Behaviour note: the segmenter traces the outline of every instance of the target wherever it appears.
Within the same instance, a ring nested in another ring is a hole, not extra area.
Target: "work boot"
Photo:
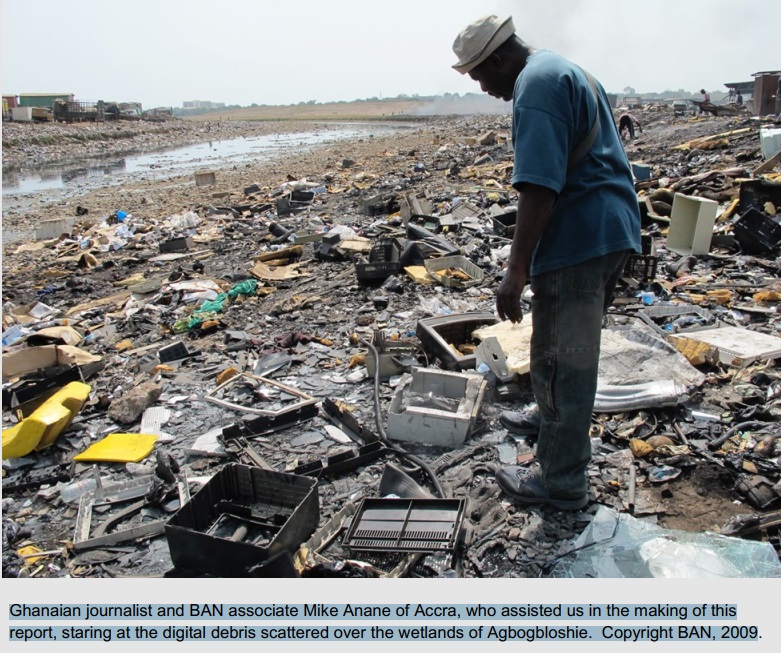
[[[516,501],[526,504],[535,505],[548,505],[561,510],[578,510],[588,505],[588,494],[571,497],[554,497],[550,495],[541,478],[537,468],[514,466],[508,466],[498,470],[495,475],[497,483],[504,492]]]
[[[532,407],[524,411],[502,411],[499,417],[500,424],[510,432],[520,435],[524,435],[535,440],[539,433],[540,425],[540,418],[537,406],[535,403]]]

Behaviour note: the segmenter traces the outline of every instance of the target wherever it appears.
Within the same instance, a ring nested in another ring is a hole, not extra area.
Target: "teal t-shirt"
[[[595,98],[586,76],[579,67],[551,51],[539,50],[531,55],[515,83],[513,102],[513,124],[514,166],[512,183],[515,188],[526,182],[550,188],[558,194],[549,222],[538,243],[531,262],[531,274],[536,275],[577,264],[612,252],[629,249],[640,252],[640,215],[630,167],[614,122],[604,89],[597,83],[599,103]],[[571,170],[567,173],[569,154],[588,136],[597,110],[599,115],[600,130],[591,148]]]

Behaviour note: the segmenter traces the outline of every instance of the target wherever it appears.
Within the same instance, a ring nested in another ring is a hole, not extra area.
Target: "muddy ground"
[[[70,239],[3,244],[3,310],[37,301],[65,310],[118,293],[127,278],[141,274],[146,280],[212,279],[225,288],[249,277],[252,257],[273,246],[269,225],[275,221],[297,234],[345,225],[368,237],[400,223],[396,216],[366,210],[370,198],[386,204],[410,189],[427,196],[440,216],[448,211],[456,198],[466,198],[482,209],[512,201],[507,164],[511,159],[508,116],[434,118],[420,121],[389,137],[367,137],[266,162],[215,170],[216,185],[198,187],[190,174],[160,182],[141,181],[85,193],[62,202],[3,215],[3,229],[32,233],[43,220],[74,217],[77,205],[89,210],[75,222],[71,235],[76,242],[123,210],[137,231],[118,248],[94,248],[95,263],[84,267]],[[403,277],[393,290],[357,283],[352,261],[316,260],[312,243],[305,244],[298,278],[260,284],[269,292],[232,303],[219,318],[222,330],[188,341],[197,355],[156,372],[164,388],[160,401],[175,413],[165,430],[175,437],[161,445],[191,477],[215,473],[227,459],[187,454],[196,437],[236,418],[203,401],[217,373],[232,365],[245,372],[264,354],[287,351],[293,363],[281,377],[321,400],[335,397],[351,405],[363,423],[374,429],[373,388],[364,368],[352,359],[367,350],[359,342],[380,327],[410,338],[418,318],[430,315],[432,303],[443,302],[455,310],[493,311],[493,294],[502,262],[491,255],[508,243],[485,229],[448,235],[485,268],[485,282],[466,291],[419,285]],[[457,569],[462,576],[508,577],[545,575],[558,557],[565,554],[601,503],[627,511],[628,479],[616,462],[629,443],[619,428],[606,427],[592,473],[592,502],[587,510],[574,514],[515,506],[500,494],[492,476],[502,446],[512,445],[521,456],[526,446],[509,438],[498,422],[499,411],[525,404],[533,398],[523,378],[513,402],[485,401],[478,429],[459,460],[448,462],[447,451],[413,444],[409,449],[437,468],[450,495],[469,499],[469,544]],[[174,121],[148,126],[140,122],[114,127],[133,135],[107,139],[104,126],[58,125],[14,126],[3,133],[4,164],[26,165],[105,154],[125,154],[158,147],[268,133],[273,129],[310,130],[311,123],[189,123]],[[118,427],[104,412],[110,403],[150,376],[136,356],[124,355],[119,342],[130,339],[134,348],[163,346],[180,339],[171,329],[184,308],[170,294],[146,307],[111,305],[96,312],[113,331],[86,346],[107,364],[90,382],[95,391],[69,437],[58,443],[55,456],[66,462],[100,435]],[[653,178],[676,178],[762,162],[755,147],[756,127],[746,117],[696,119],[651,110],[637,114],[645,129],[627,148],[630,158],[651,164]],[[755,512],[735,490],[737,471],[725,467],[723,457],[707,459],[690,453],[679,460],[680,476],[664,486],[650,484],[643,473],[650,467],[639,460],[638,488],[656,508],[643,515],[666,527],[696,532],[719,531],[731,516]],[[171,570],[164,537],[157,536],[134,552],[130,545],[97,557],[67,551],[47,565],[22,569],[22,575],[161,575]],[[25,538],[44,550],[56,549],[71,539],[75,511],[52,495],[29,490],[4,499],[4,515]],[[732,383],[753,381],[750,371],[739,378],[722,366],[706,366],[707,380],[685,408],[653,411],[658,428],[642,432],[677,436],[669,425],[678,420],[692,439],[702,424],[686,416],[686,407],[725,414],[747,407],[735,398]],[[276,470],[289,470],[337,446],[317,429],[328,421],[319,416],[314,422],[264,437],[258,448]],[[381,461],[320,484],[321,524],[348,501],[375,494],[385,464]],[[203,221],[194,232],[196,256],[173,261],[154,261],[158,240],[174,234],[166,224],[169,216],[195,211]],[[304,213],[275,216],[276,199],[285,183],[325,188]],[[747,128],[721,148],[676,152],[670,148],[692,139]],[[253,338],[248,351],[227,348],[226,330],[247,331]],[[443,568],[420,563],[413,575],[439,575]],[[634,302],[639,286],[621,288],[624,305]],[[4,557],[4,575],[20,574],[19,563]],[[768,257],[756,263],[766,276],[778,268]],[[267,207],[231,215],[221,209],[248,205]],[[480,146],[474,139],[493,130],[499,138]],[[771,381],[777,377],[773,364],[764,360],[762,371]],[[382,385],[382,405],[386,410],[394,389]],[[118,478],[125,478],[128,470],[118,464],[106,466]],[[614,424],[638,419],[637,413],[615,417]],[[707,271],[729,261],[705,259]],[[76,465],[76,478],[85,478],[90,467]],[[371,561],[385,571],[396,561]],[[675,280],[660,267],[660,279]],[[249,200],[243,189],[255,186]]]

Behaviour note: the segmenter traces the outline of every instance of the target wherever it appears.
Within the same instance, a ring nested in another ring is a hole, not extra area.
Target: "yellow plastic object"
[[[91,386],[80,382],[71,382],[48,399],[26,418],[14,426],[2,431],[2,459],[23,457],[34,450],[41,450],[51,445],[63,431],[67,429],[86,401],[91,390]]]
[[[158,436],[151,434],[121,433],[115,433],[109,435],[102,440],[92,445],[85,451],[77,455],[73,459],[80,462],[139,462],[148,456],[153,450]]]
[[[24,559],[25,563],[29,565],[37,563],[40,560],[45,556],[36,556],[32,554],[39,553],[43,553],[43,550],[33,545],[29,545],[17,549],[17,553],[20,557]]]

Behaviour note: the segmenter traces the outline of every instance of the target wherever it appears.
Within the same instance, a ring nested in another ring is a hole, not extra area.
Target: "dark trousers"
[[[611,302],[614,289],[629,256],[630,251],[618,251],[577,265],[531,277],[532,301],[531,381],[541,420],[537,451],[542,477],[550,494],[562,498],[581,497],[587,490],[586,469],[591,457],[591,449],[589,432],[597,385],[601,334],[604,313]]]

